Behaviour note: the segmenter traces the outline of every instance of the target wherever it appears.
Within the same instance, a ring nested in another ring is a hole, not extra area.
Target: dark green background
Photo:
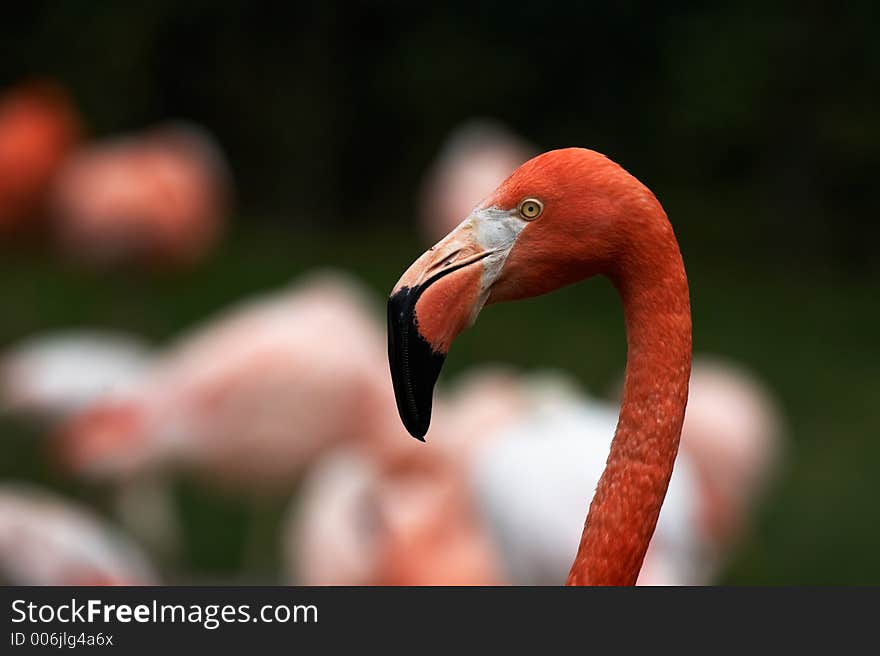
[[[791,442],[785,471],[757,518],[757,529],[724,577],[730,583],[880,583],[880,438],[880,356],[877,348],[880,203],[876,182],[880,166],[880,12],[872,2],[823,3],[616,3],[470,2],[415,8],[408,3],[312,3],[271,9],[251,3],[154,3],[136,8],[89,2],[34,2],[8,9],[0,28],[0,85],[34,74],[54,74],[69,86],[95,137],[138,129],[167,118],[191,118],[217,134],[231,162],[240,201],[233,228],[219,251],[205,265],[184,273],[103,275],[60,264],[35,245],[17,244],[0,252],[0,345],[48,328],[98,324],[133,331],[162,342],[236,298],[283,283],[314,265],[332,265],[351,270],[383,294],[422,248],[412,220],[420,176],[450,128],[472,115],[496,117],[545,149],[571,145],[592,146],[622,163],[656,192],[676,227],[692,283],[696,349],[740,360],[762,375],[777,392],[788,416]],[[609,284],[594,281],[516,305],[493,307],[458,341],[448,362],[448,379],[471,365],[492,361],[568,369],[597,394],[606,390],[624,365],[622,316]],[[251,502],[182,479],[175,484],[187,526],[187,551],[178,567],[204,578],[239,572],[247,533],[262,525],[265,556],[252,575],[272,580],[272,525],[280,509],[253,510]],[[41,479],[104,507],[106,492],[63,479],[44,459],[35,428],[3,421],[0,475]]]

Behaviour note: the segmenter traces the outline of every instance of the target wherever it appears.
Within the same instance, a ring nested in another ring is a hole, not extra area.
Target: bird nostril
[[[449,254],[430,268],[429,272],[433,272],[447,267],[453,263],[458,259],[462,249],[459,248]]]
[[[457,260],[461,252],[461,249],[457,249],[452,253],[447,256],[442,262],[442,266],[446,266],[452,263]]]

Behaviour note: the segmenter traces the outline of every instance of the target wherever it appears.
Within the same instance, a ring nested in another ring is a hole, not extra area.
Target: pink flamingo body
[[[318,452],[350,436],[363,434],[363,427],[376,425],[382,407],[393,407],[382,370],[382,336],[358,288],[339,275],[323,275],[303,281],[286,290],[239,304],[177,342],[138,380],[117,393],[106,395],[62,426],[59,445],[69,466],[83,474],[116,477],[169,465],[200,472],[219,481],[256,490],[287,487]],[[336,347],[327,349],[328,339]]]
[[[169,124],[136,136],[88,144],[72,154],[61,170],[52,190],[54,226],[58,239],[67,254],[98,265],[139,263],[153,266],[191,263],[203,257],[218,240],[223,229],[230,199],[230,184],[225,162],[218,146],[204,131],[189,125]]]
[[[0,572],[11,582],[18,585],[143,585],[159,582],[151,565],[139,548],[123,534],[85,508],[30,486],[7,483],[0,486]]]

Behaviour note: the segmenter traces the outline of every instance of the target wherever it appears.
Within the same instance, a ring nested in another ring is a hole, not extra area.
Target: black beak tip
[[[445,355],[434,351],[418,330],[415,312],[415,306],[424,287],[409,288],[405,287],[392,295],[388,303],[388,350],[391,375],[399,414],[406,429],[414,437],[423,442],[430,425],[432,406],[433,389],[445,359]]]
[[[401,398],[397,398],[398,411],[404,426],[410,435],[421,442],[426,443],[425,437],[429,429],[432,409],[432,399],[428,396],[427,401],[423,400],[415,409],[405,404],[401,404]]]

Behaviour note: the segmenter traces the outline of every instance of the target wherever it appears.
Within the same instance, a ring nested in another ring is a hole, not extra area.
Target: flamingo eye
[[[518,206],[518,212],[522,218],[528,221],[534,220],[540,216],[543,210],[543,205],[540,200],[533,198],[527,198],[522,200]]]

